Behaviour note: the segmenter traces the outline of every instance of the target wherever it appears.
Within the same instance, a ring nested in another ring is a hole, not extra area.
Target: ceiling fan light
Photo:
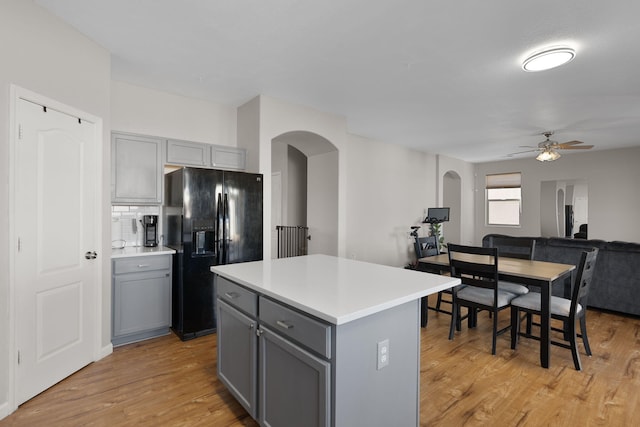
[[[523,70],[530,72],[542,71],[557,67],[571,61],[575,56],[575,50],[568,47],[556,47],[554,48],[550,48],[534,54],[525,59],[522,65]]]
[[[553,150],[547,149],[546,149],[540,153],[536,158],[536,160],[543,162],[548,161],[552,161],[556,160],[562,156],[557,152]]]

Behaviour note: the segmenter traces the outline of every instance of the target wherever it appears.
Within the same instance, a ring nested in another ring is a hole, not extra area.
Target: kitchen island
[[[259,424],[276,427],[293,425],[346,426],[356,425],[379,426],[419,426],[420,332],[420,298],[456,286],[460,281],[454,278],[323,255],[307,256],[210,267],[215,276],[218,317],[218,377]]]

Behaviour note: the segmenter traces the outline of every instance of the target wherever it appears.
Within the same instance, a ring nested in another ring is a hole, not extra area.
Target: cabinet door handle
[[[249,328],[250,330],[254,328],[255,324],[254,326],[254,323],[251,323],[249,326]]]
[[[227,292],[224,294],[227,298],[231,299],[235,299],[239,297],[238,293],[234,292]]]
[[[277,325],[284,329],[289,329],[293,328],[293,325],[290,324],[285,321],[279,320],[275,322]]]
[[[144,268],[149,267],[149,264],[138,264],[137,267],[140,268]]]

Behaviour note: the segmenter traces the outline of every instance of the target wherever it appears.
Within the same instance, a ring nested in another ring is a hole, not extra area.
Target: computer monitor
[[[450,207],[443,207],[441,208],[428,208],[427,216],[423,222],[426,223],[438,223],[445,222],[449,221],[449,215]]]

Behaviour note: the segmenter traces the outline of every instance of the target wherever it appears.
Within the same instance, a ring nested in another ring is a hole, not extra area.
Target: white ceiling
[[[599,150],[640,145],[640,1],[632,0],[481,0],[34,0],[112,52],[112,79],[238,107],[259,93],[346,117],[350,133],[473,162],[508,159],[507,155],[544,140],[541,132],[554,129],[556,141],[581,140]],[[545,45],[569,44],[577,50],[577,57],[565,66],[539,73],[525,73],[520,65],[525,56]],[[532,153],[516,157],[534,157]]]

